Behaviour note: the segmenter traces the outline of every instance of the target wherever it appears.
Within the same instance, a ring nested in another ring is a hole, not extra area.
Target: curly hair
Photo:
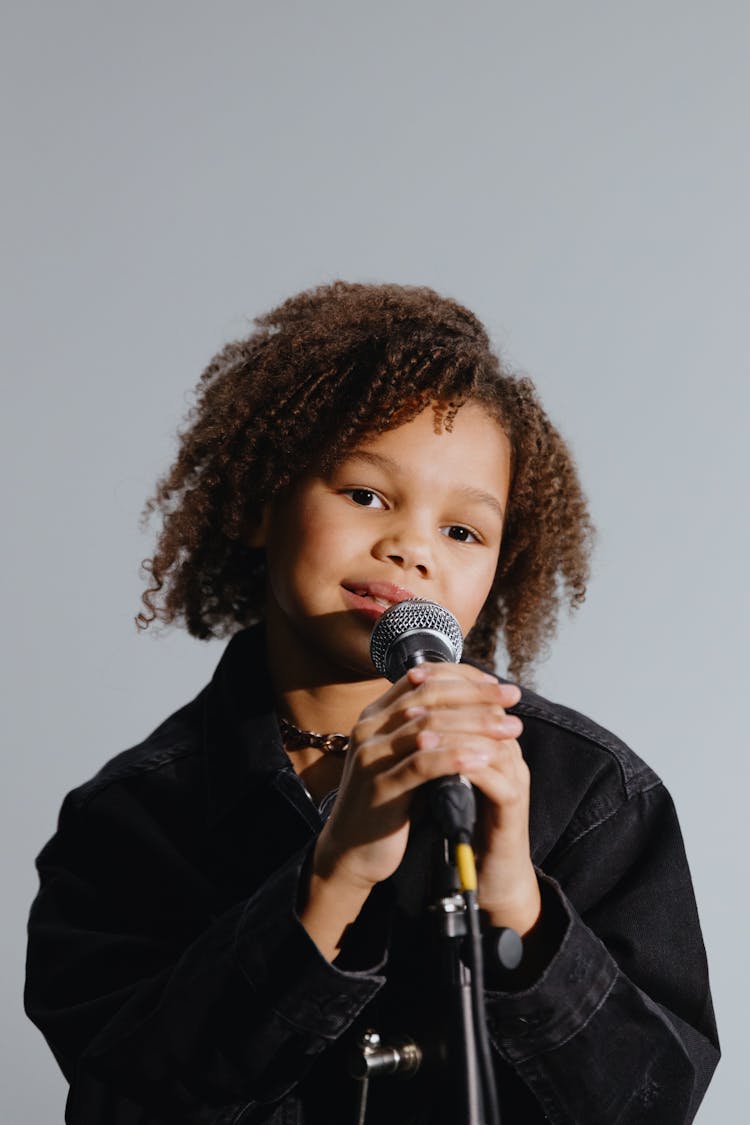
[[[196,401],[181,435],[177,458],[142,511],[144,523],[158,508],[163,521],[154,556],[141,564],[150,581],[136,623],[142,630],[155,620],[182,624],[197,638],[223,637],[264,618],[265,552],[247,545],[247,529],[259,521],[265,505],[294,479],[315,468],[327,470],[362,440],[408,422],[430,404],[436,411],[436,425],[450,429],[456,411],[468,400],[480,404],[502,426],[511,444],[511,483],[500,558],[491,593],[466,641],[467,656],[491,662],[499,639],[504,640],[510,676],[528,679],[535,661],[545,654],[564,601],[572,610],[584,600],[594,532],[571,453],[541,407],[531,380],[509,372],[492,349],[486,330],[471,311],[425,287],[335,282],[298,294],[257,319],[249,337],[229,344],[209,363],[198,384]]]

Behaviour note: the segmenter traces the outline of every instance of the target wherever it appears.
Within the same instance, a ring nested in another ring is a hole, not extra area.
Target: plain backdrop
[[[62,796],[192,696],[207,681],[223,647],[175,631],[155,640],[134,630],[142,584],[137,568],[154,541],[137,526],[142,505],[174,454],[176,433],[201,370],[223,342],[248,332],[252,318],[295,291],[336,278],[428,284],[475,309],[508,362],[532,376],[553,419],[573,447],[600,535],[588,600],[572,621],[564,620],[538,688],[616,731],[665,778],[680,812],[710,959],[724,1058],[698,1119],[703,1125],[744,1122],[747,958],[746,817],[748,774],[743,715],[748,667],[747,353],[750,168],[748,129],[750,15],[744,2],[677,0],[503,4],[420,0],[253,2],[27,0],[6,6],[1,52],[3,139],[3,594],[3,889],[1,1037],[3,1121],[62,1122],[65,1085],[44,1042],[21,1010],[26,915],[37,886],[33,858],[53,830]]]

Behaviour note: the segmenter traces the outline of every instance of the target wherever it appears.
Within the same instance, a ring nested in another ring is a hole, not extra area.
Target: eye
[[[479,537],[468,528],[462,525],[450,525],[441,529],[443,534],[457,542],[465,543],[480,542]]]
[[[342,489],[342,494],[350,497],[353,502],[359,506],[370,508],[384,508],[385,506],[381,498],[374,491],[363,488]]]

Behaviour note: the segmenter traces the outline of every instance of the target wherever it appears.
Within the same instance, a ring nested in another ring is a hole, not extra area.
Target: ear
[[[268,502],[263,507],[260,513],[256,518],[250,517],[245,525],[245,529],[243,538],[246,545],[252,549],[265,549],[270,523],[270,512],[271,506]]]

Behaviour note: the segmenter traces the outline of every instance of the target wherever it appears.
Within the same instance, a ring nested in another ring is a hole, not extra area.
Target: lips
[[[393,605],[416,596],[411,590],[385,582],[371,582],[347,581],[341,585],[348,596],[346,600],[352,608],[371,616],[378,617]]]

